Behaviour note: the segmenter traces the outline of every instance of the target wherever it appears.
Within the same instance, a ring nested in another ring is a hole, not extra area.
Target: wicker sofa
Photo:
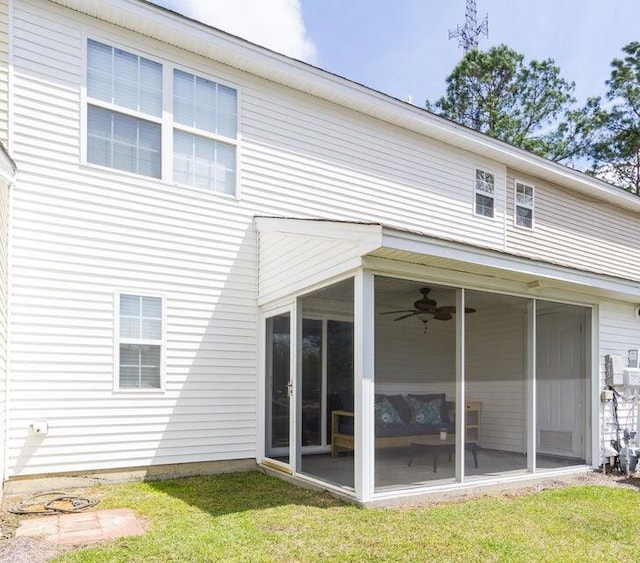
[[[445,393],[437,394],[421,394],[393,395],[375,394],[375,448],[400,447],[408,446],[416,437],[438,433],[443,430],[453,433],[455,430],[452,418],[454,403],[446,401]],[[331,411],[331,455],[336,458],[340,449],[354,450],[354,417],[353,408],[336,408]]]

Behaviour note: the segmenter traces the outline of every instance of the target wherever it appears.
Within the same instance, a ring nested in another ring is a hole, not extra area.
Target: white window
[[[163,327],[163,301],[161,297],[127,294],[118,294],[119,325],[118,346],[118,389],[162,389]]]
[[[495,178],[493,173],[476,168],[475,175],[475,214],[487,217],[494,217],[494,207],[495,201],[494,197],[495,185]]]
[[[87,75],[87,162],[184,185],[193,186],[219,193],[234,194],[236,186],[237,108],[237,90],[204,78],[92,40],[88,40]],[[163,136],[172,144],[173,156],[163,159],[161,148]],[[163,96],[163,73],[170,72],[172,95]]]
[[[233,194],[235,190],[235,148],[234,144],[237,134],[237,120],[236,113],[237,101],[236,90],[179,70],[174,70],[173,79],[174,157],[174,181],[207,189],[218,192]]]
[[[534,200],[534,187],[517,182],[515,183],[515,225],[531,229],[533,228]]]
[[[155,62],[97,42],[88,40],[87,90],[88,101],[87,112],[87,160],[91,163],[157,178],[161,178],[161,127],[160,120],[162,113],[162,66]]]

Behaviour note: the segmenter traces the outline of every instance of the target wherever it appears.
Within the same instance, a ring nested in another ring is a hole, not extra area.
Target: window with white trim
[[[237,91],[233,88],[114,47],[89,39],[87,49],[87,162],[219,193],[234,194],[236,187],[237,120]],[[163,92],[163,75],[165,71],[170,73],[172,94],[165,96]],[[172,158],[163,158],[162,151],[163,137],[168,140],[173,152]]]
[[[481,216],[493,218],[494,214],[495,200],[494,196],[495,188],[495,177],[493,173],[479,169],[475,169],[475,214]]]
[[[515,187],[515,225],[531,229],[533,228],[534,202],[534,190],[533,186],[527,185],[522,183],[516,182]]]
[[[118,377],[118,389],[160,389],[162,385],[163,327],[163,301],[161,297],[127,294],[119,294]]]
[[[87,63],[87,162],[156,178],[161,178],[161,128],[162,106],[162,65],[156,62],[89,39]]]
[[[237,98],[236,91],[230,88],[174,68],[173,77],[174,158],[174,182],[196,186],[218,192],[233,194],[235,190],[235,146],[228,141],[235,141],[237,134],[237,119],[236,114]]]

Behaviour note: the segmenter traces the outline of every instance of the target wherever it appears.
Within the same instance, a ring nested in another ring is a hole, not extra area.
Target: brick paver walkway
[[[121,537],[140,535],[145,533],[142,523],[131,509],[113,509],[67,514],[42,516],[22,520],[19,527],[16,531],[16,536],[36,536],[43,537],[61,545],[69,545],[100,542]]]

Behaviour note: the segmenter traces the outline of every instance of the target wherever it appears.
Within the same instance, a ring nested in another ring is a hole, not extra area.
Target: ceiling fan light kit
[[[438,306],[436,300],[427,297],[431,290],[428,286],[420,289],[423,297],[414,302],[414,308],[410,309],[386,312],[380,314],[395,314],[404,313],[393,321],[397,321],[412,317],[415,317],[422,322],[426,331],[428,321],[435,320],[447,321],[454,318],[453,316],[456,312],[456,307],[451,305],[442,306]],[[465,314],[477,312],[474,308],[465,307]]]

